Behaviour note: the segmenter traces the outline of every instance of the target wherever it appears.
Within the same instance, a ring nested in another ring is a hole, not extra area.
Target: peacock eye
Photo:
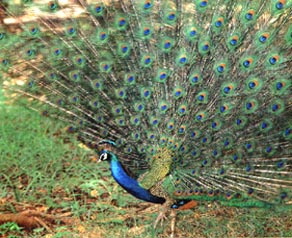
[[[100,161],[104,161],[108,159],[108,153],[102,153],[99,158]]]

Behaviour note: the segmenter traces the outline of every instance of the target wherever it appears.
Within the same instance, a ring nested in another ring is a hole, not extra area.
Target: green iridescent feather
[[[75,134],[81,142],[99,153],[98,141],[111,140],[117,145],[113,151],[124,167],[146,190],[161,188],[165,197],[170,200],[179,199],[190,199],[206,201],[218,201],[223,205],[244,207],[255,206],[268,208],[273,205],[288,205],[292,198],[292,96],[292,55],[291,0],[232,1],[228,0],[211,1],[203,0],[155,1],[85,1],[77,7],[80,13],[61,18],[62,12],[67,6],[60,1],[51,1],[47,3],[27,1],[18,4],[6,0],[6,19],[0,29],[0,59],[1,81],[5,81],[5,90],[37,100],[46,108],[35,106],[42,115],[67,122],[69,132]],[[29,12],[33,14],[34,7],[43,13],[28,21],[17,21],[18,17]],[[11,78],[22,78],[22,84],[6,83]],[[14,20],[11,24],[7,19]]]

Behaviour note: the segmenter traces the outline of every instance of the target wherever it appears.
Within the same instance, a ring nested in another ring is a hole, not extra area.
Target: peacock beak
[[[101,161],[101,159],[99,157],[95,156],[93,158],[92,156],[92,160],[91,158],[92,162],[100,163]]]

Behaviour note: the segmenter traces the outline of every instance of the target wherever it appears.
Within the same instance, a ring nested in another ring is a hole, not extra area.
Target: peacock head
[[[111,159],[111,155],[109,151],[103,150],[100,154],[98,161],[98,163],[101,162],[106,161],[110,161]]]
[[[108,140],[103,140],[98,143],[98,145],[102,148],[99,148],[98,152],[100,156],[99,155],[98,163],[104,161],[110,161],[112,157],[112,152],[110,152],[116,144],[112,141]]]

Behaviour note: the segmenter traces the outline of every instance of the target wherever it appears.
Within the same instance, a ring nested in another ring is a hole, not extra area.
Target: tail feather
[[[86,1],[78,1],[78,5],[66,6],[57,1],[26,1],[19,6],[9,3],[5,5],[7,17],[4,22],[18,26],[14,29],[4,25],[0,29],[1,67],[3,77],[9,76],[23,80],[23,85],[15,86],[6,83],[5,88],[39,101],[34,106],[44,115],[66,122],[70,133],[76,133],[81,141],[94,149],[98,149],[98,142],[105,139],[115,141],[118,147],[116,152],[124,166],[133,172],[136,177],[146,172],[154,177],[155,159],[162,147],[173,152],[173,162],[164,167],[169,168],[165,185],[170,195],[176,198],[185,196],[196,197],[202,195],[217,196],[217,190],[229,198],[233,195],[237,199],[237,193],[275,203],[290,199],[292,183],[292,145],[292,109],[291,84],[292,54],[292,31],[291,22],[292,10],[290,1],[270,0],[239,2],[225,0],[211,1],[202,0],[190,1],[101,1],[91,4]],[[71,16],[65,12],[71,10]]]

